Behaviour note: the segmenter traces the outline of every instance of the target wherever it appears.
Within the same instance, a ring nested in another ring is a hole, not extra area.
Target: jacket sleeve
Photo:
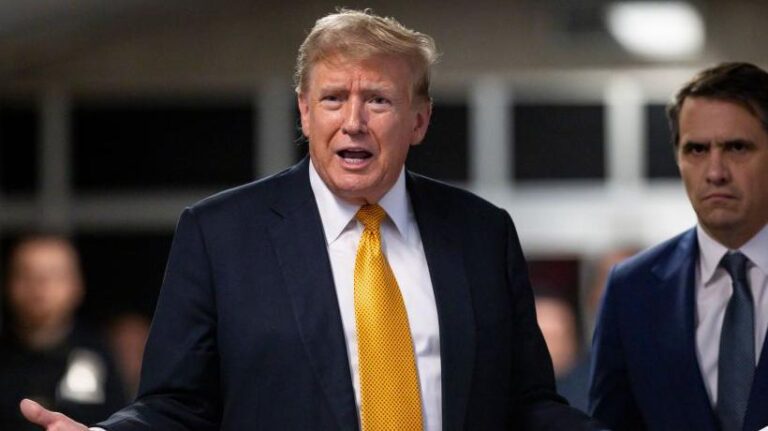
[[[603,300],[600,310],[593,339],[591,373],[591,381],[589,395],[589,411],[597,419],[616,431],[646,430],[642,416],[636,404],[630,383],[621,336],[620,308],[618,291],[620,284],[615,266],[609,275]]]
[[[219,378],[219,360],[217,350],[217,316],[212,269],[203,234],[195,212],[188,207],[182,214],[178,223],[143,360],[141,381],[136,401],[97,426],[113,431],[142,430],[182,430],[211,431],[219,429],[221,405]]]

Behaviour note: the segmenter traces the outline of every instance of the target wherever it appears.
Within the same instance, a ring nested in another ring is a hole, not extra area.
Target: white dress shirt
[[[699,257],[696,272],[695,296],[696,300],[696,349],[697,357],[709,398],[713,408],[717,403],[718,381],[718,361],[721,331],[727,305],[733,291],[731,279],[726,270],[719,266],[719,262],[729,250],[706,233],[701,227],[697,225],[697,235],[699,247]],[[755,342],[755,364],[758,362],[768,326],[768,224],[738,250],[748,258],[747,274],[754,302]]]
[[[442,404],[440,347],[438,318],[433,288],[419,231],[405,188],[405,175],[403,170],[394,186],[382,198],[378,203],[386,212],[388,216],[381,224],[382,248],[397,280],[405,305],[414,346],[417,369],[419,377],[425,431],[437,431],[442,429]],[[358,245],[363,229],[362,224],[354,218],[359,206],[341,200],[331,192],[319,176],[311,162],[309,172],[311,186],[319,211],[325,235],[343,326],[352,380],[359,413],[360,393],[354,299],[354,267]]]

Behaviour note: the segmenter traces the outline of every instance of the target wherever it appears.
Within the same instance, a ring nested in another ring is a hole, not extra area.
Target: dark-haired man
[[[614,430],[667,430],[756,431],[768,425],[768,357],[763,351],[768,318],[768,139],[768,73],[748,63],[726,63],[703,71],[679,91],[668,111],[677,162],[689,198],[699,221],[696,227],[616,266],[610,275],[594,339],[593,378],[590,394],[591,413]]]

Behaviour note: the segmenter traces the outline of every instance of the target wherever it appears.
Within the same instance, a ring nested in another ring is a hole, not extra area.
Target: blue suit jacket
[[[610,273],[593,342],[592,382],[590,392],[590,410],[595,417],[614,430],[676,430],[717,431],[719,427],[707,394],[696,356],[695,335],[695,274],[698,257],[698,245],[694,228],[618,265]],[[768,356],[764,348],[758,364],[744,426],[744,431],[755,431],[768,425]]]
[[[136,402],[98,426],[111,430],[359,430],[358,419],[343,330],[319,212],[309,184],[307,159],[276,176],[213,196],[185,210],[178,224],[144,360],[140,392]],[[511,220],[505,212],[468,193],[409,173],[407,187],[418,223],[435,292],[441,343],[444,430],[561,429],[588,429],[586,417],[564,405],[554,391],[550,359],[536,322],[524,258]]]

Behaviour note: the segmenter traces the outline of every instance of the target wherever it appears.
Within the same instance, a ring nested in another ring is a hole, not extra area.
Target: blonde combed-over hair
[[[296,93],[301,94],[307,90],[309,76],[314,65],[335,56],[340,56],[345,59],[356,60],[363,60],[379,55],[387,55],[404,58],[409,64],[414,74],[413,93],[416,97],[430,100],[429,88],[431,67],[436,61],[438,56],[434,40],[430,36],[407,28],[393,18],[377,16],[367,9],[362,11],[345,9],[341,9],[336,12],[319,19],[299,48],[294,79]]]

